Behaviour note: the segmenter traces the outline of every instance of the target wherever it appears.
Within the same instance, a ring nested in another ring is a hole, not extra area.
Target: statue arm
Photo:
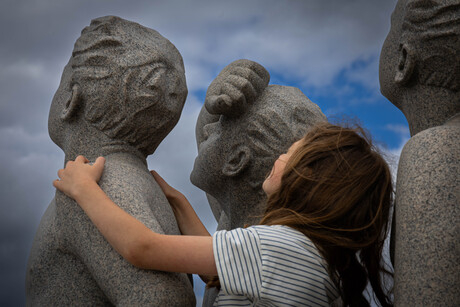
[[[413,137],[404,147],[400,160],[398,174],[396,194],[395,265],[395,303],[402,306],[409,305],[423,305],[428,301],[437,305],[447,306],[444,297],[456,297],[460,289],[458,276],[460,257],[458,230],[459,171],[460,151],[458,140],[460,136],[458,128],[435,127],[421,132]],[[446,295],[448,291],[452,295]]]

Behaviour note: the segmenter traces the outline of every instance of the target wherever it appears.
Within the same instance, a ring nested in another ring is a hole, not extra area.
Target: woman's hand
[[[209,234],[185,196],[180,192],[172,187],[156,172],[152,170],[151,173],[165,195],[173,211],[177,221],[180,230],[183,235],[210,236]]]
[[[183,196],[183,194],[169,185],[156,171],[153,170],[149,172],[151,173],[158,184],[167,198],[170,202]]]
[[[60,169],[57,174],[60,179],[53,180],[53,186],[70,197],[74,199],[78,198],[83,193],[87,187],[98,182],[101,178],[104,167],[105,159],[102,157],[97,158],[94,164],[91,165],[87,159],[83,156],[79,156],[73,161],[67,162],[65,169]]]

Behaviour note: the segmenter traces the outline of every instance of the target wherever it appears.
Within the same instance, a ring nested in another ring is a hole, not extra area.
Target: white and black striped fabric
[[[272,226],[259,225],[244,229],[240,228],[229,231],[217,231],[213,237],[213,250],[219,278],[221,285],[221,290],[213,306],[330,306],[339,296],[337,290],[327,272],[327,264],[312,242],[300,232],[289,227],[280,225]]]

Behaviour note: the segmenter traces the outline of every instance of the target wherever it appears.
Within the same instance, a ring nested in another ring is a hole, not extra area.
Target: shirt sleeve
[[[222,291],[228,295],[243,295],[252,300],[260,298],[261,280],[261,265],[262,263],[260,251],[260,243],[258,233],[254,230],[250,228],[243,229],[239,228],[229,231],[217,231],[213,237],[213,251]]]

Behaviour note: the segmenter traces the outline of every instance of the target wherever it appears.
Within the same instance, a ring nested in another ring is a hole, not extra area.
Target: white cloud
[[[378,69],[379,65],[379,57],[373,56],[369,59],[364,59],[358,60],[359,64],[358,67],[351,67],[347,68],[345,74],[349,81],[361,84],[367,88],[372,90],[377,93],[379,93],[379,88],[380,88],[378,75],[379,75]]]
[[[209,72],[216,66],[224,66],[233,60],[240,58],[247,58],[258,61],[269,68],[271,72],[275,72],[289,79],[302,79],[305,85],[328,86],[334,78],[352,62],[369,57],[377,58],[389,25],[388,15],[394,5],[393,1],[353,1],[352,3],[340,1],[316,1],[307,2],[293,1],[280,2],[270,1],[254,1],[242,3],[238,1],[222,3],[217,1],[200,1],[203,5],[173,2],[173,6],[159,6],[167,10],[166,14],[157,8],[146,9],[142,20],[168,37],[179,49],[188,63],[198,63]],[[354,77],[355,81],[368,85],[370,79]],[[172,14],[176,17],[172,22],[163,17]],[[372,69],[375,73],[376,66],[373,62]],[[194,86],[190,89],[195,89],[193,81],[188,82]],[[169,31],[161,31],[164,26]],[[376,81],[375,75],[371,80]]]
[[[8,76],[15,76],[25,78],[38,78],[44,74],[44,67],[43,63],[28,62],[22,59],[21,61],[10,64],[3,68],[1,74]]]
[[[409,127],[407,125],[395,124],[387,124],[385,127],[386,130],[391,131],[395,133],[401,138],[403,139],[409,137],[410,135]]]
[[[48,134],[40,133],[30,133],[23,129],[10,127],[0,129],[0,143],[2,146],[0,150],[1,170],[2,201],[0,204],[0,209],[2,212],[2,218],[8,218],[9,223],[21,224],[25,221],[31,222],[33,225],[37,225],[40,218],[52,197],[54,190],[51,183],[56,176],[56,171],[63,166],[63,160],[64,156],[61,150],[49,140]]]

